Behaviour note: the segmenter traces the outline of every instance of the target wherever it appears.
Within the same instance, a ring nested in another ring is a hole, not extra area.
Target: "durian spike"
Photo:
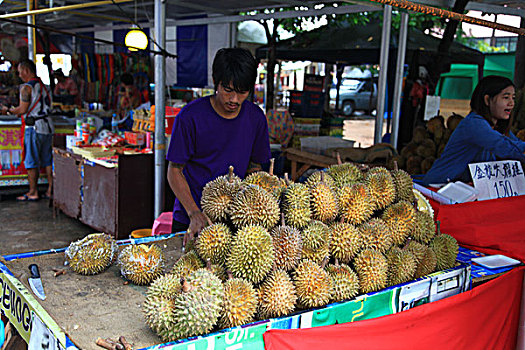
[[[271,158],[270,160],[269,173],[272,177],[274,174],[273,175],[274,170],[274,166],[275,158]]]
[[[327,255],[323,260],[321,264],[321,268],[324,269],[328,262],[329,258]]]
[[[231,164],[229,167],[228,180],[228,182],[232,183],[233,181],[234,172],[234,168]]]
[[[335,258],[335,266],[339,267],[340,266],[339,261],[339,259]]]
[[[337,150],[336,152],[337,164],[339,165],[343,164],[340,154]]]

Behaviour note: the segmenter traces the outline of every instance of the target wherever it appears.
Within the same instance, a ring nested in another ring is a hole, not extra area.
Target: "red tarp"
[[[272,350],[300,349],[305,350],[336,349],[380,349],[399,350],[414,349],[436,350],[451,349],[492,349],[515,349],[519,320],[524,268],[519,267],[495,279],[466,292],[442,300],[419,306],[403,312],[374,319],[323,327],[294,330],[270,330],[264,333],[265,349]]]
[[[441,232],[449,234],[456,238],[461,245],[471,249],[490,254],[501,254],[525,261],[525,196],[512,197],[450,205],[441,205],[433,200],[429,200],[435,211],[435,220],[439,220],[441,224]]]

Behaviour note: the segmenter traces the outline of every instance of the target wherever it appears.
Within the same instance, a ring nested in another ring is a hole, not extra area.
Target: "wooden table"
[[[329,165],[337,164],[337,159],[335,158],[325,156],[303,151],[295,148],[286,148],[283,152],[287,159],[291,161],[291,180],[295,181],[308,169],[313,166],[324,168],[331,166]],[[299,163],[300,168],[297,169]]]

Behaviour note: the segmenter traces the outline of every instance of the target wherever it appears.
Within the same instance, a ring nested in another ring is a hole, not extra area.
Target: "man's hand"
[[[1,113],[2,115],[6,115],[8,113],[9,109],[7,106],[1,105]]]
[[[189,227],[184,236],[183,243],[183,247],[185,247],[186,243],[192,240],[194,236],[199,234],[203,228],[207,226],[212,224],[211,220],[205,214],[200,211],[195,211],[188,214],[190,218],[190,223]]]

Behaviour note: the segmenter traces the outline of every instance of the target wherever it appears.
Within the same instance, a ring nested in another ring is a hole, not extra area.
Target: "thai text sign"
[[[469,164],[470,172],[473,180],[474,186],[479,192],[478,200],[503,198],[522,195],[525,194],[525,178],[520,161],[510,160],[504,161],[497,161]]]

